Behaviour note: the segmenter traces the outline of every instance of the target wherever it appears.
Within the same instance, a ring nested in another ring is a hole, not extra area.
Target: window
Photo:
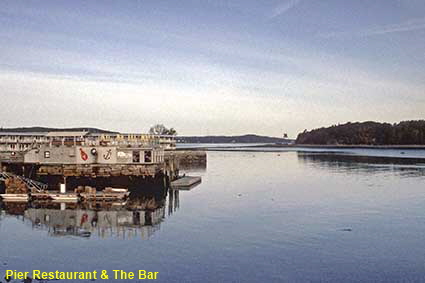
[[[133,151],[133,163],[140,163],[140,152],[138,151]]]
[[[152,162],[152,151],[145,151],[144,154],[144,162],[148,162],[146,163],[150,162],[148,163]]]
[[[50,158],[50,151],[45,151],[44,154],[44,158]]]

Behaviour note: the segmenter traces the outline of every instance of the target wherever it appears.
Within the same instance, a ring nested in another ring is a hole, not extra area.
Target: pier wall
[[[174,160],[174,161],[177,165],[179,169],[198,168],[204,169],[206,168],[207,160],[207,154],[205,151],[195,150],[179,150],[177,151],[166,151],[165,154],[165,160]]]
[[[206,162],[207,156],[205,151],[165,151],[164,162],[147,164],[102,164],[98,163],[92,164],[45,164],[3,161],[2,166],[2,171],[13,173],[19,175],[48,184],[50,190],[58,190],[61,183],[66,183],[68,192],[79,185],[88,185],[100,189],[107,186],[140,189],[145,186],[168,185],[179,177],[179,169],[206,168]]]

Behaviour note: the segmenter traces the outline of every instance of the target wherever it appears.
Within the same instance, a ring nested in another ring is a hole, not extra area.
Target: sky
[[[66,127],[89,126],[125,132],[147,132],[151,125],[158,123],[175,128],[180,135],[232,135],[252,133],[281,137],[285,132],[292,138],[304,130],[353,121],[370,121],[393,122],[425,118],[425,0],[209,0],[97,1],[1,0],[0,8],[0,127],[37,126]]]

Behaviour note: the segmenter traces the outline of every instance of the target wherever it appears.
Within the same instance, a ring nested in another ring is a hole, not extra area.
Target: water
[[[218,148],[230,148],[228,147],[235,148],[243,148],[249,146],[249,147],[256,146],[267,146],[267,144],[261,143],[177,143],[176,148],[181,149],[185,149],[206,148],[213,148],[211,149]]]
[[[50,228],[21,215],[3,211],[0,222],[0,268],[3,273],[5,269],[55,271],[78,271],[107,270],[111,276],[113,268],[136,272],[140,269],[159,272],[157,282],[418,282],[425,281],[425,251],[422,247],[425,239],[425,162],[415,158],[370,157],[321,152],[208,152],[207,169],[197,172],[192,170],[191,175],[202,175],[202,184],[189,191],[171,191],[164,200],[161,193],[148,193],[139,204],[145,207],[149,203],[153,216],[150,224],[131,229],[115,230],[99,234],[96,229],[86,238],[73,231],[56,236]],[[102,280],[102,282],[123,282],[127,280]],[[33,213],[41,209],[30,209]]]
[[[333,153],[339,155],[346,155],[369,156],[384,157],[407,158],[418,158],[425,159],[425,149],[395,149],[357,148],[339,148],[307,147],[271,147],[266,145],[256,144],[243,145],[221,144],[212,145],[206,144],[200,145],[187,145],[187,148],[205,148],[210,151],[233,151],[256,152],[294,152],[317,153]],[[178,148],[184,149],[186,147],[178,146]]]

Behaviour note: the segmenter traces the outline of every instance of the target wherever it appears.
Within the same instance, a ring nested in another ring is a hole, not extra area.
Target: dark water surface
[[[134,204],[143,208],[137,213],[129,213],[118,208],[110,208],[97,212],[95,229],[92,222],[95,213],[87,208],[61,210],[57,207],[34,208],[4,207],[0,221],[0,269],[3,274],[5,269],[55,271],[78,271],[107,270],[111,277],[113,268],[136,272],[140,269],[159,272],[157,282],[425,282],[425,163],[418,159],[378,157],[357,157],[335,154],[299,152],[208,152],[207,170],[190,173],[203,176],[202,184],[189,191],[170,191],[164,200],[162,192],[148,194]],[[107,223],[115,223],[109,229]],[[62,224],[69,229],[58,228]]]

